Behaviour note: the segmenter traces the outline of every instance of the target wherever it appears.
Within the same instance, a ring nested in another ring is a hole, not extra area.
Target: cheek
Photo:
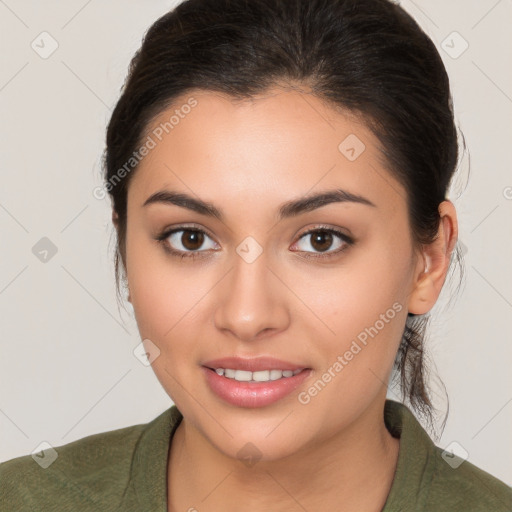
[[[152,361],[152,369],[162,386],[175,403],[187,404],[187,394],[183,392],[181,383],[187,383],[186,388],[190,393],[197,394],[201,389],[194,389],[197,384],[197,369],[189,362],[195,360],[196,341],[198,337],[197,326],[201,324],[201,320],[195,318],[198,303],[206,291],[192,285],[191,278],[164,259],[168,256],[158,257],[148,257],[149,251],[144,254],[140,247],[132,252],[132,260],[128,273],[134,313],[141,339],[149,339],[159,349],[159,356]]]
[[[178,259],[174,261],[162,248],[133,237],[133,243],[127,242],[127,272],[133,309],[141,339],[149,339],[157,345],[162,353],[171,356],[183,351],[190,353],[190,345],[198,338],[197,328],[205,323],[198,317],[213,285],[211,281],[211,273],[197,265],[180,264]]]
[[[163,250],[158,247],[155,242],[146,238],[133,229],[128,231],[126,245],[126,265],[132,305],[141,336],[150,339],[161,340],[164,333],[170,330],[179,318],[176,305],[181,303],[176,296],[178,291],[182,291],[179,283],[179,279],[172,270],[172,266],[166,265],[166,256]]]
[[[307,272],[311,279],[294,279],[297,296],[304,297],[305,301],[326,325],[331,326],[337,336],[343,336],[356,334],[351,328],[362,329],[371,325],[396,302],[404,305],[409,280],[408,259],[373,243],[372,247],[368,246],[353,253],[337,267],[332,267],[326,270]],[[319,322],[316,327],[322,327]]]
[[[353,255],[337,269],[330,269],[328,273],[316,274],[315,287],[311,287],[311,281],[304,283],[297,292],[316,314],[318,320],[303,327],[310,332],[309,338],[317,340],[317,346],[322,356],[322,363],[325,368],[331,367],[340,355],[347,362],[342,371],[353,381],[358,381],[362,384],[369,379],[374,378],[368,370],[370,367],[376,375],[385,376],[394,362],[403,331],[407,314],[406,303],[409,261],[407,248],[398,249],[395,243],[393,250],[381,241],[373,243]]]
[[[331,289],[322,291],[322,298],[318,300],[317,307],[324,306],[319,315],[324,323],[329,326],[329,330],[319,323],[304,322],[302,332],[309,332],[308,338],[314,341],[312,358],[316,361],[316,374],[310,385],[299,397],[300,404],[311,403],[312,408],[320,415],[335,404],[337,412],[330,420],[332,426],[344,418],[357,415],[380,393],[386,388],[400,342],[407,312],[400,299],[397,283],[388,276],[388,280],[380,281],[381,286],[377,285],[373,273],[367,272],[338,277],[343,286],[330,283]],[[331,300],[325,302],[323,293],[329,295]]]
[[[154,265],[148,264],[140,267],[141,272],[133,271],[129,278],[132,303],[136,319],[141,335],[163,341],[169,339],[179,327],[180,319],[184,319],[194,303],[197,302],[197,291],[191,286],[184,286],[184,277],[176,272],[169,268],[167,272],[163,272]]]

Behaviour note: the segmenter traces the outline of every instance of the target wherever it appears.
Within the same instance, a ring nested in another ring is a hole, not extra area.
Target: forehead
[[[363,194],[375,203],[405,201],[403,189],[384,168],[383,159],[378,140],[359,117],[332,107],[308,92],[275,88],[255,98],[240,100],[215,92],[199,90],[189,92],[176,99],[172,105],[155,117],[148,127],[145,136],[151,138],[153,147],[140,163],[129,187],[129,194],[140,206],[149,195],[165,187],[186,191],[205,199],[217,196],[239,202],[240,207],[247,206],[251,201],[280,202],[321,189],[339,187],[354,193]]]

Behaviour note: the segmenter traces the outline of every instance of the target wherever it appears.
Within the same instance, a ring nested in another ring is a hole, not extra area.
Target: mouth
[[[261,407],[274,403],[289,395],[311,375],[312,368],[271,358],[246,359],[238,358],[225,358],[206,362],[201,367],[211,391],[224,401],[234,406],[250,408]]]

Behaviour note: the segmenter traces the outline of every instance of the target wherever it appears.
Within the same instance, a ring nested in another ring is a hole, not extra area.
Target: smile
[[[270,405],[288,396],[304,382],[312,373],[312,369],[306,368],[291,370],[279,370],[279,369],[251,371],[220,368],[213,368],[202,366],[202,370],[209,388],[214,395],[233,406],[247,408],[255,408]]]
[[[218,375],[241,382],[265,382],[278,380],[282,378],[289,378],[299,373],[304,369],[288,370],[281,370],[277,369],[265,370],[251,372],[251,371],[220,368],[212,368]]]

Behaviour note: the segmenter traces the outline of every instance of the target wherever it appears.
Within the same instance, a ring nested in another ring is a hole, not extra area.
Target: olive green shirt
[[[167,464],[170,441],[183,416],[174,405],[150,422],[92,435],[58,447],[49,448],[35,454],[18,457],[0,464],[0,512],[54,511],[59,512],[116,511],[167,512]],[[386,400],[384,419],[390,434],[400,438],[399,458],[392,486],[383,512],[415,511],[434,512],[512,512],[512,489],[499,480],[468,462],[451,456],[435,445],[408,408],[398,402]]]

